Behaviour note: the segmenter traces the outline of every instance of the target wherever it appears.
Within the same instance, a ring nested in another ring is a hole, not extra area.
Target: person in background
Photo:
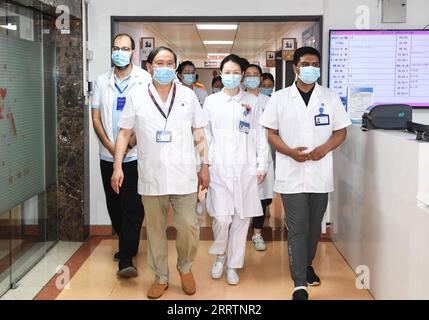
[[[224,87],[222,91],[211,95],[206,99],[203,110],[209,123],[205,130],[209,147],[209,165],[211,181],[208,191],[207,200],[207,211],[213,218],[213,225],[214,241],[208,252],[216,256],[212,269],[212,278],[219,279],[223,276],[225,262],[227,266],[227,283],[231,285],[240,284],[237,269],[243,268],[247,235],[251,218],[263,215],[262,208],[258,193],[258,185],[263,183],[267,172],[269,147],[265,129],[258,124],[261,113],[257,97],[241,90],[240,85],[243,74],[241,61],[238,56],[231,54],[224,58],[221,64],[222,80]]]
[[[218,77],[214,77],[212,81],[212,93],[217,93],[221,91],[223,89],[224,85],[223,85],[221,76],[216,76]]]
[[[168,240],[166,235],[168,211],[171,205],[173,212],[173,221],[177,234],[176,238],[177,260],[176,267],[180,275],[182,290],[189,295],[196,293],[196,284],[191,269],[197,253],[199,238],[199,225],[195,209],[198,185],[201,185],[203,189],[207,189],[210,179],[206,156],[207,157],[204,129],[207,123],[197,98],[192,90],[174,82],[178,57],[169,47],[157,47],[148,55],[148,69],[154,80],[149,84],[140,84],[131,93],[119,124],[120,130],[116,144],[114,170],[112,177],[112,188],[118,193],[125,182],[122,167],[122,160],[134,128],[136,132],[138,154],[138,191],[142,196],[146,209],[148,263],[156,278],[146,295],[150,298],[155,299],[161,297],[167,289],[169,280],[168,255]],[[197,173],[194,147],[196,141],[200,147],[201,170]]]
[[[274,90],[274,84],[275,84],[273,75],[270,73],[263,73],[262,76],[261,84],[260,88],[260,92],[265,95],[271,97],[272,94]]]
[[[315,272],[312,263],[315,257],[321,233],[321,225],[328,202],[328,193],[334,191],[333,170],[333,160],[332,151],[341,145],[346,137],[346,127],[350,126],[351,122],[341,101],[336,93],[325,87],[320,86],[317,81],[320,77],[320,54],[314,47],[302,47],[294,52],[294,71],[297,76],[296,82],[291,86],[274,93],[267,105],[259,123],[267,128],[269,141],[277,151],[276,162],[276,177],[274,190],[281,194],[288,227],[288,250],[291,273],[295,286],[292,298],[296,300],[308,300],[307,285],[314,286],[320,285],[321,281]]]
[[[122,164],[125,178],[125,182],[119,194],[115,193],[110,184],[110,180],[113,172],[114,148],[119,130],[118,123],[129,94],[134,87],[141,83],[147,85],[151,80],[150,74],[132,63],[132,59],[135,52],[135,41],[127,34],[117,34],[113,41],[111,58],[114,66],[110,71],[98,77],[95,84],[91,102],[93,126],[99,140],[100,152],[100,165],[103,184],[109,216],[112,222],[113,228],[119,237],[119,251],[114,256],[114,260],[118,262],[118,276],[128,278],[138,276],[137,270],[133,264],[132,259],[138,252],[141,228],[144,217],[144,208],[137,191],[137,153],[135,133],[132,133],[127,148],[127,152]]]
[[[272,202],[274,195],[273,189],[274,183],[274,167],[271,152],[269,152],[268,167],[267,175],[264,182],[259,185],[259,195],[264,215],[255,217],[252,218],[253,232],[252,243],[257,251],[263,251],[267,249],[261,233],[264,225],[266,209]],[[267,104],[270,99],[269,97],[260,93],[259,89],[262,78],[262,70],[259,65],[249,64],[245,70],[244,75],[244,83],[247,92],[257,97],[258,101],[258,107],[261,109],[261,113],[263,113]]]
[[[199,81],[199,75],[197,72],[196,77],[196,83],[195,81],[194,85],[206,91],[207,93],[207,88],[200,82]]]
[[[197,82],[197,77],[195,65],[190,61],[185,61],[180,63],[177,69],[177,75],[182,84],[187,87],[194,91],[198,99],[201,106],[204,104],[205,99],[208,95],[206,90],[199,86]]]

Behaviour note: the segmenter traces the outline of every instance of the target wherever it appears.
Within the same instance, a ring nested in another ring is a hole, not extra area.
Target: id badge
[[[117,109],[118,111],[122,111],[123,110],[126,103],[126,97],[118,97],[117,100]]]
[[[245,121],[240,121],[239,126],[239,131],[244,133],[248,134],[250,130],[250,123]]]
[[[159,143],[170,143],[172,140],[172,132],[170,131],[157,131],[156,134],[156,142]]]
[[[330,124],[330,120],[329,115],[321,114],[319,115],[317,115],[313,118],[315,118],[315,126],[326,126]]]

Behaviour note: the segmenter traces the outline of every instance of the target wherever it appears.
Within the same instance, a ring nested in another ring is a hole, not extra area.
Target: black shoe
[[[123,278],[131,278],[139,276],[136,268],[133,264],[131,259],[124,259],[120,261],[119,261],[118,265],[119,269],[117,273],[117,275]]]
[[[292,300],[308,300],[308,294],[306,290],[304,289],[300,289],[293,292]]]
[[[307,282],[309,286],[317,286],[321,284],[321,280],[320,279],[314,271],[313,267],[312,266],[308,266],[307,269]]]
[[[120,261],[119,254],[119,252],[116,252],[113,258],[113,261],[118,262]]]

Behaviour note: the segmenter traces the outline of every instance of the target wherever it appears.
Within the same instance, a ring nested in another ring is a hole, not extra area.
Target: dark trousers
[[[137,192],[138,173],[137,166],[137,161],[123,163],[124,180],[119,194],[115,193],[111,186],[111,179],[113,171],[113,163],[101,160],[100,164],[103,183],[106,199],[108,212],[114,229],[119,237],[119,260],[130,259],[137,254],[140,238],[140,234],[144,216],[144,209],[141,196]]]
[[[288,245],[289,263],[293,281],[294,279],[295,287],[302,286],[307,286],[307,281],[306,277],[307,271],[307,267],[311,265],[316,253],[318,243],[321,233],[321,225],[325,211],[326,211],[328,202],[328,193],[300,193],[298,194],[281,194],[283,204],[287,220],[288,230]]]
[[[272,203],[272,199],[263,199],[265,200],[261,200],[261,203],[263,211],[263,216],[253,217],[252,222],[252,224],[254,229],[262,229],[264,225],[265,220],[265,216],[266,208]]]

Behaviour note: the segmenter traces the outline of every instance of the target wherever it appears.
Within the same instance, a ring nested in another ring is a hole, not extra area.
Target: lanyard
[[[148,86],[148,92],[153,102],[157,108],[158,110],[165,119],[168,120],[168,118],[171,112],[175,100],[176,92],[176,84],[173,84],[173,94],[172,96],[170,105],[168,110],[168,114],[166,115],[157,102],[149,88]]]
[[[122,95],[126,90],[128,88],[129,84],[122,90],[120,88],[117,84],[116,82],[114,83],[117,90],[119,91],[120,95]]]

